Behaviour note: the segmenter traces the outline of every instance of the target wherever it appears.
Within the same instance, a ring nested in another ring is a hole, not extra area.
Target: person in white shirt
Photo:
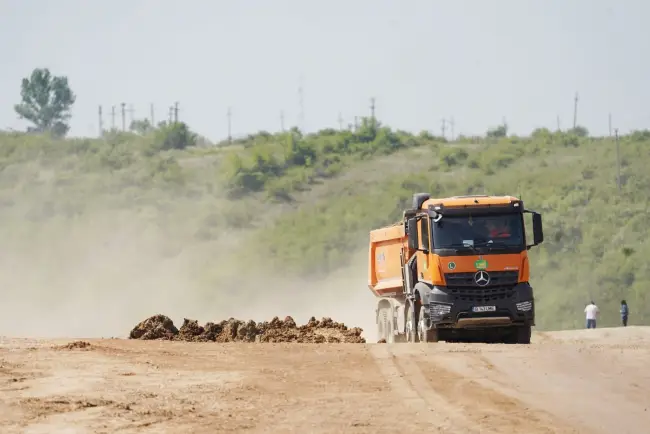
[[[599,312],[598,308],[592,300],[586,307],[584,311],[586,315],[586,325],[587,329],[596,328],[596,319]]]

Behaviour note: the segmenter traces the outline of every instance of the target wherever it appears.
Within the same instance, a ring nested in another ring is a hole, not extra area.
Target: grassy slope
[[[546,243],[531,252],[533,284],[537,291],[539,329],[582,327],[582,308],[591,297],[602,307],[604,325],[617,323],[618,301],[625,297],[630,305],[633,324],[650,323],[649,268],[650,243],[646,226],[650,174],[646,169],[650,137],[639,134],[621,139],[623,189],[620,195],[616,189],[615,149],[611,140],[574,138],[541,132],[532,138],[508,138],[492,144],[442,144],[429,137],[400,136],[401,146],[387,146],[385,136],[362,144],[331,133],[304,142],[316,150],[308,167],[282,164],[287,158],[287,137],[261,137],[237,147],[153,153],[146,138],[110,138],[107,142],[79,140],[55,143],[36,137],[0,136],[0,234],[24,265],[27,255],[49,266],[56,258],[58,270],[77,267],[90,247],[120,244],[119,252],[110,256],[114,262],[121,257],[121,266],[141,270],[140,287],[147,285],[144,275],[182,269],[184,290],[198,300],[217,300],[224,306],[255,298],[260,286],[240,284],[244,280],[258,283],[273,275],[308,279],[323,278],[363,254],[369,229],[397,220],[414,191],[427,191],[440,196],[471,193],[521,194],[528,207],[544,212]],[[37,292],[38,285],[58,279],[65,288],[70,274],[51,272],[15,281]],[[236,174],[256,172],[254,191],[241,191],[233,198],[233,182],[246,183]],[[365,265],[352,269],[355,282],[365,279]],[[68,249],[64,258],[55,250],[73,244],[84,248]],[[340,291],[368,291],[355,286]],[[233,161],[231,153],[238,153],[243,161]],[[309,282],[294,291],[309,291]],[[98,268],[100,277],[110,275]],[[216,290],[218,284],[230,290]]]

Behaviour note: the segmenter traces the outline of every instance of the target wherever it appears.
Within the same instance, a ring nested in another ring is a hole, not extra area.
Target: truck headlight
[[[516,306],[517,310],[522,311],[524,312],[529,311],[532,309],[532,302],[530,301],[524,301],[526,302],[522,302],[516,303]]]

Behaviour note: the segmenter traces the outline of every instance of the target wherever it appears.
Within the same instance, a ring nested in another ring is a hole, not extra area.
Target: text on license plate
[[[496,311],[496,306],[474,306],[472,310],[474,311],[472,312],[491,312]]]

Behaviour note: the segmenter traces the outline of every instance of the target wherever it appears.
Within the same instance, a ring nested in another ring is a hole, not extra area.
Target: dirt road
[[[630,327],[626,329],[606,329],[534,334],[531,346],[448,344],[320,344],[200,343],[118,340],[86,340],[91,346],[67,345],[74,340],[33,340],[0,338],[0,433],[81,433],[86,432],[163,433],[267,432],[328,433],[428,432],[511,433],[644,433],[650,420],[650,328]]]

